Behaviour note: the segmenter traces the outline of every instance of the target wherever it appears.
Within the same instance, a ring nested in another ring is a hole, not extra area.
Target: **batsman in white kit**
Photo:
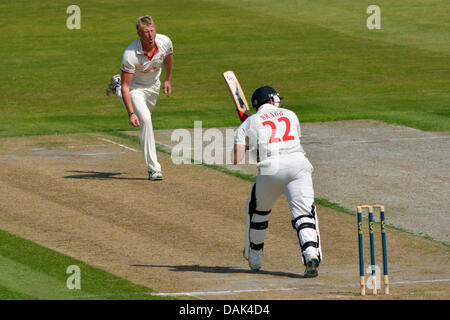
[[[153,111],[159,94],[161,84],[160,80],[161,70],[161,65],[164,64],[165,72],[164,87],[164,91],[169,97],[171,94],[171,74],[173,62],[173,47],[170,38],[164,35],[156,33],[156,26],[151,16],[142,16],[137,19],[136,23],[136,27],[139,37],[128,46],[124,52],[121,67],[121,75],[116,75],[112,77],[111,82],[106,90],[107,95],[116,94],[121,102],[127,110],[129,118],[129,123],[134,127],[140,127],[140,140],[149,176],[149,180],[163,180],[161,166],[157,159],[156,149],[151,117]]]
[[[269,217],[273,206],[278,197],[284,192],[287,197],[292,217],[292,225],[297,235],[299,243],[301,260],[306,267],[303,277],[316,277],[322,257],[318,218],[314,204],[314,193],[312,179],[313,168],[306,156],[300,141],[301,133],[300,124],[297,116],[293,111],[280,107],[281,98],[273,88],[267,86],[257,89],[252,96],[252,105],[258,111],[246,119],[237,130],[233,153],[233,162],[237,165],[244,157],[247,149],[257,157],[258,177],[253,185],[246,205],[247,217],[244,254],[252,270],[259,270],[261,267],[265,236],[268,228]]]

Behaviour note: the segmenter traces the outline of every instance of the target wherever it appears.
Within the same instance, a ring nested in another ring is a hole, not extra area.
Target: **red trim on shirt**
[[[124,71],[123,69],[119,69],[124,73],[130,74],[134,74],[132,72]]]
[[[153,60],[152,59],[157,52],[158,51],[158,47],[156,47],[152,53],[151,52],[151,56],[149,53],[144,53],[144,54],[149,60]]]

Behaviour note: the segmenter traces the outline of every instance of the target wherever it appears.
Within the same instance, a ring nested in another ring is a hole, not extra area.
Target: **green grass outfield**
[[[129,129],[126,113],[115,97],[106,98],[104,90],[112,75],[118,73],[123,51],[136,37],[135,18],[142,14],[153,14],[159,32],[171,36],[174,45],[173,96],[169,99],[161,95],[153,116],[155,129],[193,127],[193,120],[203,120],[203,127],[236,125],[235,111],[221,75],[223,71],[230,69],[235,71],[248,98],[256,87],[267,84],[276,88],[285,98],[285,105],[296,111],[302,121],[325,121],[351,119],[376,119],[426,130],[450,130],[450,96],[450,21],[448,17],[450,2],[442,0],[376,1],[381,8],[381,30],[368,30],[366,26],[366,9],[373,1],[333,0],[302,1],[298,0],[263,0],[183,1],[175,0],[153,1],[134,0],[128,1],[75,1],[81,9],[81,30],[66,29],[66,9],[72,1],[0,1],[0,66],[3,76],[0,86],[0,137],[54,133],[122,130]]]
[[[237,126],[237,118],[222,76],[222,71],[235,70],[249,101],[252,90],[262,85],[272,85],[285,97],[284,104],[298,113],[301,122],[359,119],[375,119],[425,130],[450,131],[450,21],[448,17],[450,2],[442,0],[376,1],[381,9],[381,30],[368,30],[366,26],[366,9],[373,1],[331,0],[306,1],[302,0],[236,0],[90,1],[15,0],[0,2],[0,67],[3,76],[0,82],[0,137],[88,132],[114,132],[130,129],[124,109],[115,97],[106,97],[104,90],[112,75],[118,73],[123,51],[137,36],[134,24],[136,17],[150,13],[156,20],[158,32],[171,36],[174,46],[173,97],[168,98],[161,94],[153,118],[154,129],[187,128],[193,127],[194,120],[203,120],[203,127]],[[150,289],[133,284],[85,264],[0,231],[0,299],[127,299],[148,299]],[[81,266],[83,280],[81,291],[66,289],[66,267],[73,264]],[[66,7],[76,3],[81,9],[81,30],[66,29]]]
[[[142,300],[169,299],[151,296],[152,289],[132,283],[111,274],[88,265],[82,262],[43,247],[0,230],[0,300],[9,299],[32,300],[38,299],[53,300],[67,299],[92,300],[106,300],[111,299],[116,300],[137,299]],[[74,272],[69,269],[69,273],[67,273],[69,266],[78,266],[80,271],[80,289],[69,289],[67,283],[74,285],[73,278]]]

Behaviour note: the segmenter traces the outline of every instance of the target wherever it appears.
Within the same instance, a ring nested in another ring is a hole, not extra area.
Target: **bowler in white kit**
[[[173,47],[170,38],[164,35],[156,33],[156,26],[151,16],[142,16],[137,19],[136,23],[136,27],[139,38],[134,41],[128,46],[124,52],[121,67],[121,75],[116,75],[111,78],[111,82],[106,90],[107,95],[116,94],[128,112],[129,122],[133,127],[140,127],[140,141],[148,171],[149,180],[163,180],[161,165],[158,161],[157,156],[151,116],[156,104],[160,89],[161,84],[160,80],[161,70],[161,65],[164,65],[165,71],[165,77],[163,85],[164,92],[167,96],[171,96],[171,77],[173,62]]]
[[[297,116],[293,111],[280,107],[280,98],[278,94],[273,88],[267,86],[257,89],[252,96],[252,105],[258,111],[246,119],[237,130],[233,154],[233,162],[237,165],[243,158],[247,149],[257,157],[258,176],[251,189],[246,208],[247,216],[244,255],[248,262],[251,269],[256,270],[261,269],[265,237],[268,228],[269,218],[274,203],[282,193],[286,194],[292,217],[292,225],[298,237],[301,260],[306,267],[304,277],[316,277],[322,257],[318,218],[314,202],[314,193],[312,179],[313,168],[306,156],[300,141],[301,133],[300,124]]]

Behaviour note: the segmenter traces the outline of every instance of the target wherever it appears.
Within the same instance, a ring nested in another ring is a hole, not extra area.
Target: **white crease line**
[[[162,146],[164,148],[168,150],[166,151],[171,151],[173,147],[169,145],[156,141],[156,143],[158,146]]]
[[[426,280],[410,281],[394,282],[390,283],[393,285],[400,284],[408,284],[421,283],[425,283],[442,282],[449,282],[450,280],[450,279],[437,279],[433,280]]]
[[[30,147],[29,150],[38,151],[42,150],[57,149],[75,149],[85,148],[90,147],[88,148],[97,147],[104,147],[108,145],[106,144],[95,144],[91,145],[78,145],[60,146],[53,146],[49,145],[47,148],[43,147]]]
[[[214,295],[225,294],[242,293],[257,292],[280,291],[286,291],[305,290],[305,288],[275,288],[273,289],[246,289],[240,290],[220,291],[198,292],[190,292],[168,293],[142,292],[133,292],[129,295],[136,294],[147,294],[153,296],[184,296],[182,295],[191,296],[203,300],[201,297],[195,295]],[[422,283],[445,282],[449,282],[450,279],[431,279],[429,280],[406,281],[394,282],[389,283],[392,285]],[[110,293],[106,293],[101,295],[96,295],[74,296],[71,298],[81,298],[102,297],[118,295],[126,295],[124,294]],[[332,287],[339,288],[349,287],[348,286],[342,285],[335,285]],[[351,287],[358,287],[360,286],[355,284]],[[321,286],[323,291],[323,286]]]
[[[231,294],[260,292],[279,291],[286,291],[305,290],[305,288],[275,288],[271,289],[244,289],[240,290],[218,291],[192,292],[156,293],[151,293],[151,295],[156,296],[195,296],[220,295],[224,295]],[[422,283],[447,282],[449,283],[450,279],[432,279],[428,280],[409,281],[395,282],[390,282],[391,285],[409,284]],[[349,286],[341,285],[339,286],[333,285],[334,288],[339,287],[343,288]],[[358,285],[352,285],[352,287],[356,287]]]
[[[139,152],[139,151],[135,149],[118,143],[104,138],[98,138],[99,140],[103,140],[103,141],[111,143],[119,146],[131,151],[135,152]]]
[[[241,293],[258,292],[279,291],[288,291],[301,290],[301,288],[275,288],[273,289],[248,289],[238,290],[220,291],[216,291],[194,292],[190,292],[168,293],[151,293],[152,295],[159,296],[179,296],[186,295],[190,296],[215,295],[221,295],[232,294]]]

